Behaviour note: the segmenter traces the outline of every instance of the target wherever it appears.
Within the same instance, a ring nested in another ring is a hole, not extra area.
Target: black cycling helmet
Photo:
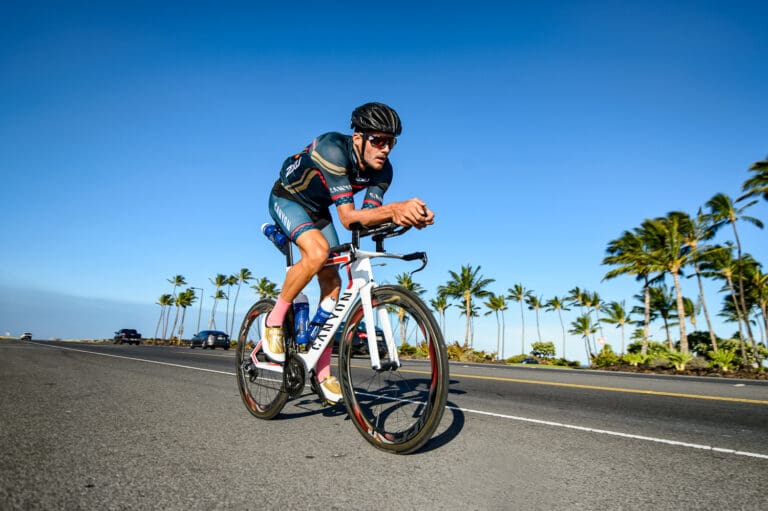
[[[355,131],[364,132],[380,132],[399,136],[402,131],[402,127],[400,119],[396,111],[390,107],[384,104],[376,102],[371,102],[357,107],[353,112],[351,118],[351,126]]]

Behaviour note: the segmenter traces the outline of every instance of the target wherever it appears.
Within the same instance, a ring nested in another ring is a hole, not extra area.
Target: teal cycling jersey
[[[382,169],[378,171],[368,169],[360,170],[357,156],[353,147],[352,136],[334,132],[330,132],[319,136],[301,152],[286,159],[281,169],[278,182],[281,186],[278,195],[296,201],[310,212],[322,212],[332,205],[339,206],[345,204],[354,203],[354,194],[366,189],[362,208],[374,208],[382,205],[384,195],[392,180],[393,173],[391,164],[388,159]]]

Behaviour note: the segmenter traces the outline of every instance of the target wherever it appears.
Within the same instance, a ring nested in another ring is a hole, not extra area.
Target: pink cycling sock
[[[266,326],[273,327],[278,326],[282,326],[282,324],[289,307],[291,306],[291,302],[285,301],[282,297],[278,297],[278,299],[273,309],[269,314],[266,321]]]
[[[317,378],[319,382],[321,382],[330,375],[331,349],[330,344],[325,351],[321,355],[316,366],[317,370]]]

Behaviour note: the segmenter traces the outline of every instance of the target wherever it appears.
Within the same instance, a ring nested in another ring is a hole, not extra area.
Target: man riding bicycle
[[[293,301],[316,274],[318,279],[321,301],[327,298],[338,299],[341,282],[337,266],[324,266],[331,248],[340,244],[328,207],[335,204],[338,217],[345,229],[356,223],[369,227],[391,222],[404,226],[422,228],[434,223],[434,213],[418,198],[383,204],[383,196],[392,181],[393,171],[389,156],[402,130],[401,121],[395,110],[381,103],[365,103],[353,111],[351,119],[352,136],[331,132],[319,136],[301,152],[286,159],[269,197],[270,216],[299,248],[300,260],[288,270],[276,304],[266,319],[266,326],[262,347],[267,356],[279,363],[285,359],[282,331],[283,320]],[[339,383],[330,373],[331,348],[330,344],[317,363],[317,378],[327,401],[336,403],[342,399]],[[366,189],[362,207],[356,210],[353,195]]]

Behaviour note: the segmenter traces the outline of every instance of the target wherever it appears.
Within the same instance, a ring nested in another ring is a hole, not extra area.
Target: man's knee
[[[310,267],[316,273],[321,269],[328,258],[330,248],[327,241],[319,231],[307,231],[297,241],[302,253],[302,259],[306,265]]]

